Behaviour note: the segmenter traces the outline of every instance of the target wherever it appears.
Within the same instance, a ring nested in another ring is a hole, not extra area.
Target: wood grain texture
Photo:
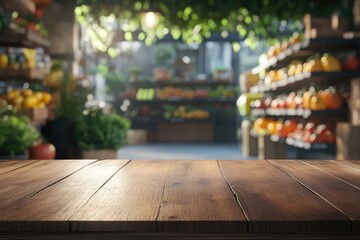
[[[15,171],[10,172],[6,174],[0,175],[0,212],[2,213],[12,208],[21,204],[33,195],[66,177],[89,164],[96,162],[93,160],[84,160],[80,161],[74,160],[73,161],[69,160],[54,161],[42,160],[18,169]]]
[[[351,231],[351,220],[338,210],[300,184],[267,161],[258,160],[256,161],[220,161],[219,164],[225,176],[236,194],[243,209],[249,221],[249,232],[322,232]]]
[[[319,233],[315,234],[266,234],[240,233],[236,234],[216,233],[207,234],[181,233],[147,233],[125,232],[106,233],[102,232],[97,233],[40,233],[31,233],[23,234],[19,233],[5,234],[0,233],[0,239],[15,240],[23,239],[30,240],[59,240],[63,239],[72,240],[97,240],[101,239],[112,240],[280,240],[345,240],[360,240],[360,234],[352,233],[333,233],[323,234]]]
[[[247,227],[246,219],[232,192],[222,174],[216,161],[172,161],[166,184],[158,220],[158,230],[168,232],[245,232]]]
[[[320,196],[345,214],[353,220],[354,228],[358,228],[360,217],[360,188],[343,181],[332,175],[319,169],[325,169],[333,171],[335,170],[332,164],[327,164],[324,162],[320,163],[319,161],[305,161],[279,160],[277,161],[269,161],[273,164],[300,182],[309,189]],[[356,173],[348,171],[348,174],[354,173],[351,176],[351,181],[360,183],[360,172]],[[339,174],[345,175],[346,171],[342,167],[337,166]],[[312,165],[317,165],[321,167],[316,168]]]
[[[80,160],[59,160],[49,161],[43,160],[25,166],[1,161],[0,166],[15,169],[0,175],[0,238],[7,233],[18,233],[31,232],[36,239],[38,234],[68,233],[75,238],[91,238],[92,234],[102,237],[108,232],[117,232],[115,237],[132,237],[129,232],[142,232],[138,235],[134,234],[135,239],[144,239],[141,234],[149,233],[157,239],[164,239],[173,233],[226,233],[228,237],[235,233],[239,239],[258,239],[258,233],[271,239],[271,236],[284,236],[287,240],[290,234],[305,234],[320,239],[324,236],[332,237],[331,233],[346,233],[340,236],[358,237],[360,232],[359,215],[360,191],[357,186],[357,169],[342,163],[347,162],[356,165],[356,162],[310,161],[285,160],[263,161],[257,160],[243,161],[165,161]],[[193,239],[207,239],[207,235],[194,235]],[[217,235],[213,235],[223,239],[232,239]],[[325,234],[317,237],[317,233]],[[241,233],[247,233],[242,238]]]
[[[38,161],[36,160],[0,160],[0,175],[10,172],[15,170],[26,166],[34,163]]]
[[[171,161],[153,161],[147,160],[145,161],[135,160],[126,165],[122,170],[118,172],[72,217],[70,219],[72,226],[72,231],[156,231],[156,221],[161,202],[166,179]]]
[[[360,160],[342,160],[340,161],[336,161],[337,163],[349,166],[350,167],[360,170]]]
[[[360,168],[358,171],[357,169],[347,165],[342,164],[340,163],[344,161],[323,160],[308,160],[304,161],[301,161],[312,166],[315,168],[319,169],[321,171],[325,172],[350,184],[355,186],[360,189]]]
[[[22,231],[46,231],[50,232],[69,231],[70,227],[67,221],[73,215],[118,171],[130,161],[113,160],[115,161],[98,161],[80,170],[72,175],[41,191],[32,196],[22,203],[3,212],[0,217],[0,230],[4,229]],[[6,224],[1,222],[6,220]],[[20,223],[21,228],[17,227]]]

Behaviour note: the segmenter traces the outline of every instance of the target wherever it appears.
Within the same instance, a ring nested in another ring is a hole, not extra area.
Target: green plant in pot
[[[76,86],[75,81],[69,74],[65,74],[61,82],[61,87],[57,93],[58,99],[55,109],[55,116],[53,120],[47,122],[45,126],[43,126],[41,130],[43,135],[47,140],[55,146],[56,150],[56,159],[66,159],[73,156],[74,149],[72,149],[74,142],[74,126],[76,119],[80,116],[84,106],[86,99],[86,93],[79,90]]]
[[[0,159],[27,159],[27,150],[37,142],[40,138],[40,134],[38,130],[31,124],[30,119],[26,116],[17,116],[10,112],[4,112],[0,114]]]
[[[126,119],[114,113],[106,114],[101,109],[97,108],[95,109],[87,109],[81,117],[77,119],[75,129],[75,137],[77,146],[82,150],[82,157],[88,159],[117,159],[117,150],[125,144],[127,131],[130,127],[130,122]]]

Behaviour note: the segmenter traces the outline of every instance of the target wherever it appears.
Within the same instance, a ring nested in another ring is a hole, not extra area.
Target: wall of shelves
[[[307,39],[301,42],[295,43],[277,55],[271,58],[254,68],[252,72],[261,76],[259,83],[249,89],[251,93],[262,93],[267,97],[274,99],[281,98],[286,100],[286,98],[290,92],[296,92],[302,89],[307,89],[311,86],[316,86],[321,89],[330,85],[338,87],[345,101],[341,108],[333,109],[315,110],[299,107],[302,103],[295,108],[274,108],[270,106],[265,106],[253,107],[250,112],[250,118],[254,121],[259,118],[270,119],[292,119],[304,125],[314,119],[321,124],[330,122],[335,125],[340,122],[349,122],[349,112],[351,93],[350,81],[360,78],[360,69],[333,71],[325,71],[303,72],[276,80],[265,83],[264,77],[269,71],[283,68],[289,65],[290,61],[297,60],[303,61],[315,53],[323,53],[329,51],[334,54],[343,57],[349,53],[354,54],[359,58],[360,48],[360,38],[347,39],[341,38],[320,38],[318,39]],[[297,153],[307,153],[311,157],[313,152],[325,153],[332,158],[336,158],[336,143],[320,142],[313,136],[314,142],[306,140],[289,137],[281,137],[275,134],[272,134],[268,136],[268,143],[272,145],[280,144],[287,147],[287,151],[292,151],[295,149]],[[261,154],[260,158],[274,157],[274,153],[270,150],[269,155],[265,154]],[[252,133],[252,138],[265,138],[256,133]],[[280,158],[281,152],[275,157]],[[333,129],[331,134],[335,134],[335,129]],[[257,145],[260,141],[256,140]],[[265,134],[268,131],[264,130]]]
[[[130,85],[131,88],[137,90],[143,87],[153,88],[155,92],[152,100],[137,100],[135,91],[131,97],[129,96],[121,100],[129,100],[129,108],[126,113],[131,120],[133,129],[145,129],[152,137],[147,141],[162,141],[168,138],[164,138],[164,129],[169,129],[168,135],[176,135],[180,132],[183,137],[179,138],[179,142],[187,142],[185,135],[189,133],[189,142],[207,142],[236,142],[237,117],[236,108],[236,88],[233,82],[223,81],[194,81],[188,82],[170,81],[148,82],[135,82]],[[234,90],[234,96],[230,97],[218,96],[208,96],[196,97],[195,94],[187,98],[170,96],[166,99],[159,99],[159,92],[169,86],[173,88],[183,89],[185,91],[190,91],[203,90],[207,92],[214,91],[219,87]],[[181,107],[184,113],[174,114],[175,111],[180,111]],[[211,131],[211,134],[201,134],[202,131]],[[203,129],[198,126],[203,125],[208,127]],[[196,114],[195,111],[202,111],[202,114]],[[176,142],[176,136],[170,142]],[[198,132],[199,140],[194,134]],[[206,136],[206,138],[200,138],[200,136]]]
[[[49,111],[46,105],[44,100],[40,100],[39,96],[44,93],[39,93],[35,96],[32,91],[29,90],[25,97],[23,87],[27,88],[34,83],[42,83],[45,77],[45,64],[39,65],[30,64],[30,60],[35,61],[39,60],[39,54],[41,54],[41,58],[45,59],[46,52],[50,46],[50,41],[37,33],[24,27],[15,26],[14,23],[10,23],[7,28],[0,33],[0,47],[5,49],[1,53],[2,57],[2,61],[0,73],[0,79],[1,87],[0,92],[8,103],[13,105],[14,108],[17,108],[17,114],[24,115],[29,117],[33,125],[38,126],[43,125],[48,118]],[[19,0],[15,1],[1,1],[0,6],[10,12],[15,11],[25,15],[35,13],[35,5],[32,1],[24,0]],[[11,102],[7,93],[10,91],[19,91],[18,96],[13,96],[17,105]],[[43,105],[41,107],[37,106],[29,107],[30,102],[35,101],[34,98]],[[25,50],[29,54],[35,54],[25,57]],[[25,103],[28,99],[28,104]]]

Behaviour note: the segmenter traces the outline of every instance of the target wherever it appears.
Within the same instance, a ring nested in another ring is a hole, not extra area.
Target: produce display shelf
[[[263,64],[256,67],[251,71],[254,73],[258,73],[264,70],[277,65],[282,62],[292,60],[290,59],[296,58],[302,55],[309,55],[307,54],[302,54],[303,50],[304,51],[318,50],[322,48],[326,48],[330,46],[335,48],[336,47],[346,47],[360,45],[360,38],[348,38],[350,39],[342,38],[318,38],[314,39],[306,39],[301,42],[296,43],[290,46],[282,52],[275,56],[269,59]]]
[[[153,117],[155,118],[149,117],[138,117],[136,118],[130,119],[132,123],[136,123],[140,124],[143,123],[236,123],[236,119],[214,119],[210,118],[206,119],[185,119],[173,118],[167,119],[163,118],[159,118]]]
[[[0,1],[0,6],[6,9],[7,9],[24,13],[25,14],[34,13],[36,8],[35,4],[33,1],[25,0],[9,0],[5,1]]]
[[[167,81],[141,81],[133,82],[130,84],[136,86],[157,87],[164,87],[168,86],[177,87],[196,87],[200,86],[207,87],[215,86],[228,85],[232,85],[235,83],[232,81],[209,81],[205,80],[183,81],[175,81],[169,80]]]
[[[305,118],[309,118],[311,116],[325,117],[328,116],[347,116],[348,111],[344,108],[340,108],[342,109],[333,110],[329,109],[325,110],[321,110],[299,109],[252,109],[250,114],[254,116],[254,117],[265,116],[285,116],[283,117],[290,116],[288,117],[296,116]]]
[[[174,99],[162,100],[156,100],[158,99],[152,100],[143,100],[145,101],[139,100],[130,100],[131,103],[136,104],[214,104],[218,103],[227,104],[235,104],[237,100],[238,99],[232,98],[221,98],[211,99],[207,98],[201,99],[200,98],[196,99],[197,98],[192,99],[188,99],[172,98]]]
[[[299,140],[298,140],[291,138],[286,138],[280,137],[276,135],[271,135],[270,139],[272,140],[270,141],[284,143],[284,142],[288,145],[293,147],[308,150],[325,150],[332,149],[336,146],[334,144],[324,143],[310,143]]]
[[[50,41],[47,39],[43,37],[32,31],[24,30],[23,32],[19,32],[19,33],[8,30],[0,34],[0,44],[1,46],[22,47],[27,47],[31,48],[42,47],[46,49],[50,48]]]
[[[42,69],[21,69],[17,70],[11,69],[8,69],[4,70],[0,70],[0,79],[3,80],[24,80],[22,81],[29,80],[43,80],[45,76],[45,71]]]
[[[286,89],[287,88],[291,88],[297,85],[297,84],[301,84],[319,81],[325,79],[338,79],[342,80],[345,79],[350,79],[356,77],[360,77],[360,71],[339,71],[335,72],[308,72],[295,75],[279,81],[274,82],[270,84],[266,84],[254,86],[250,88],[250,92],[254,93],[263,92],[267,92]]]

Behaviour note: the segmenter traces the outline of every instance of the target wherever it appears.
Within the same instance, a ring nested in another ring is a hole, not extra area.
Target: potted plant
[[[213,80],[216,81],[232,81],[233,76],[232,72],[229,68],[225,67],[218,67],[214,69],[213,74]]]
[[[80,91],[76,88],[76,80],[72,77],[65,73],[61,81],[61,87],[54,93],[54,111],[53,118],[47,121],[45,125],[41,129],[43,135],[47,141],[55,146],[56,150],[56,159],[66,159],[74,155],[74,149],[72,149],[74,142],[74,126],[76,118],[80,116],[84,106],[86,99],[86,94]]]
[[[155,48],[154,58],[156,66],[153,70],[153,80],[156,81],[163,81],[170,80],[170,74],[171,76],[169,69],[172,64],[173,64],[176,54],[175,50],[172,46],[166,45],[157,45]]]
[[[117,150],[125,144],[126,140],[126,133],[130,126],[130,122],[126,119],[114,113],[105,114],[102,109],[96,108],[98,109],[89,109],[85,110],[83,115],[76,121],[75,132],[75,138],[77,146],[82,152],[82,158],[89,159],[117,159]]]
[[[27,159],[27,150],[37,142],[40,138],[40,134],[38,130],[31,124],[30,119],[26,116],[18,116],[9,111],[5,109],[1,109],[0,114],[0,159]]]

